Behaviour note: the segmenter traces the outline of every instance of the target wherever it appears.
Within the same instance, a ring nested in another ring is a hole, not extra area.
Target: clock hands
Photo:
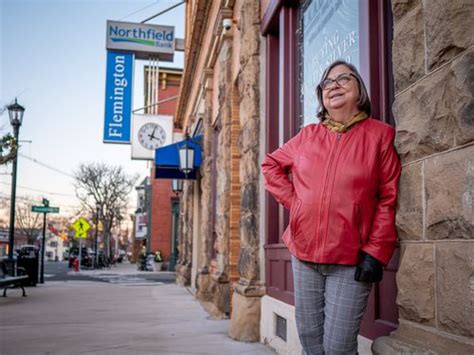
[[[160,141],[160,139],[152,135],[147,135],[151,138],[149,139],[154,139]]]
[[[158,139],[156,138],[155,138],[154,134],[157,128],[156,126],[155,126],[151,134],[150,136],[150,134],[148,135],[150,138],[151,139]]]

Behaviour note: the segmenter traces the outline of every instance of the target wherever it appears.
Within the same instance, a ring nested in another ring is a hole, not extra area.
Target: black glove
[[[381,281],[383,274],[383,267],[381,263],[370,255],[365,253],[361,253],[362,257],[360,263],[356,266],[355,279],[356,281],[369,282],[377,282]]]

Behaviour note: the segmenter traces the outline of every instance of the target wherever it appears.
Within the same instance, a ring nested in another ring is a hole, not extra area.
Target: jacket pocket
[[[292,206],[290,213],[290,228],[293,240],[296,236],[297,232],[297,222],[302,203],[301,199],[295,198],[294,206]]]

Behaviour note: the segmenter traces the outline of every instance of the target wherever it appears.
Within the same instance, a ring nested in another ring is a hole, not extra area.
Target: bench
[[[22,296],[26,298],[26,293],[23,284],[28,278],[28,277],[24,268],[19,267],[15,270],[17,270],[15,277],[13,272],[10,271],[13,269],[5,261],[1,261],[1,269],[2,273],[0,276],[0,288],[4,288],[3,297],[7,297],[7,289],[11,288],[21,288],[23,293]]]

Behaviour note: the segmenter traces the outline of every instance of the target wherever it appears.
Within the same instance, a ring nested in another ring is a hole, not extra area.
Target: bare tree
[[[121,166],[111,166],[104,163],[82,163],[74,174],[75,178],[75,183],[76,195],[86,210],[90,212],[91,216],[95,216],[96,212],[96,208],[99,208],[99,215],[103,225],[103,231],[106,243],[106,255],[110,255],[110,234],[112,229],[120,216],[126,211],[128,203],[128,197],[134,186],[139,176],[131,176],[125,173]]]
[[[39,217],[43,214],[31,212],[31,210],[34,203],[32,198],[26,197],[21,199],[17,205],[16,212],[16,225],[18,229],[21,233],[27,237],[27,244],[35,244],[36,236],[39,234],[42,227],[42,219]]]
[[[5,136],[0,139],[0,165],[2,165],[6,164],[14,159],[15,159],[17,150],[17,143],[14,137],[10,134],[6,134]]]

